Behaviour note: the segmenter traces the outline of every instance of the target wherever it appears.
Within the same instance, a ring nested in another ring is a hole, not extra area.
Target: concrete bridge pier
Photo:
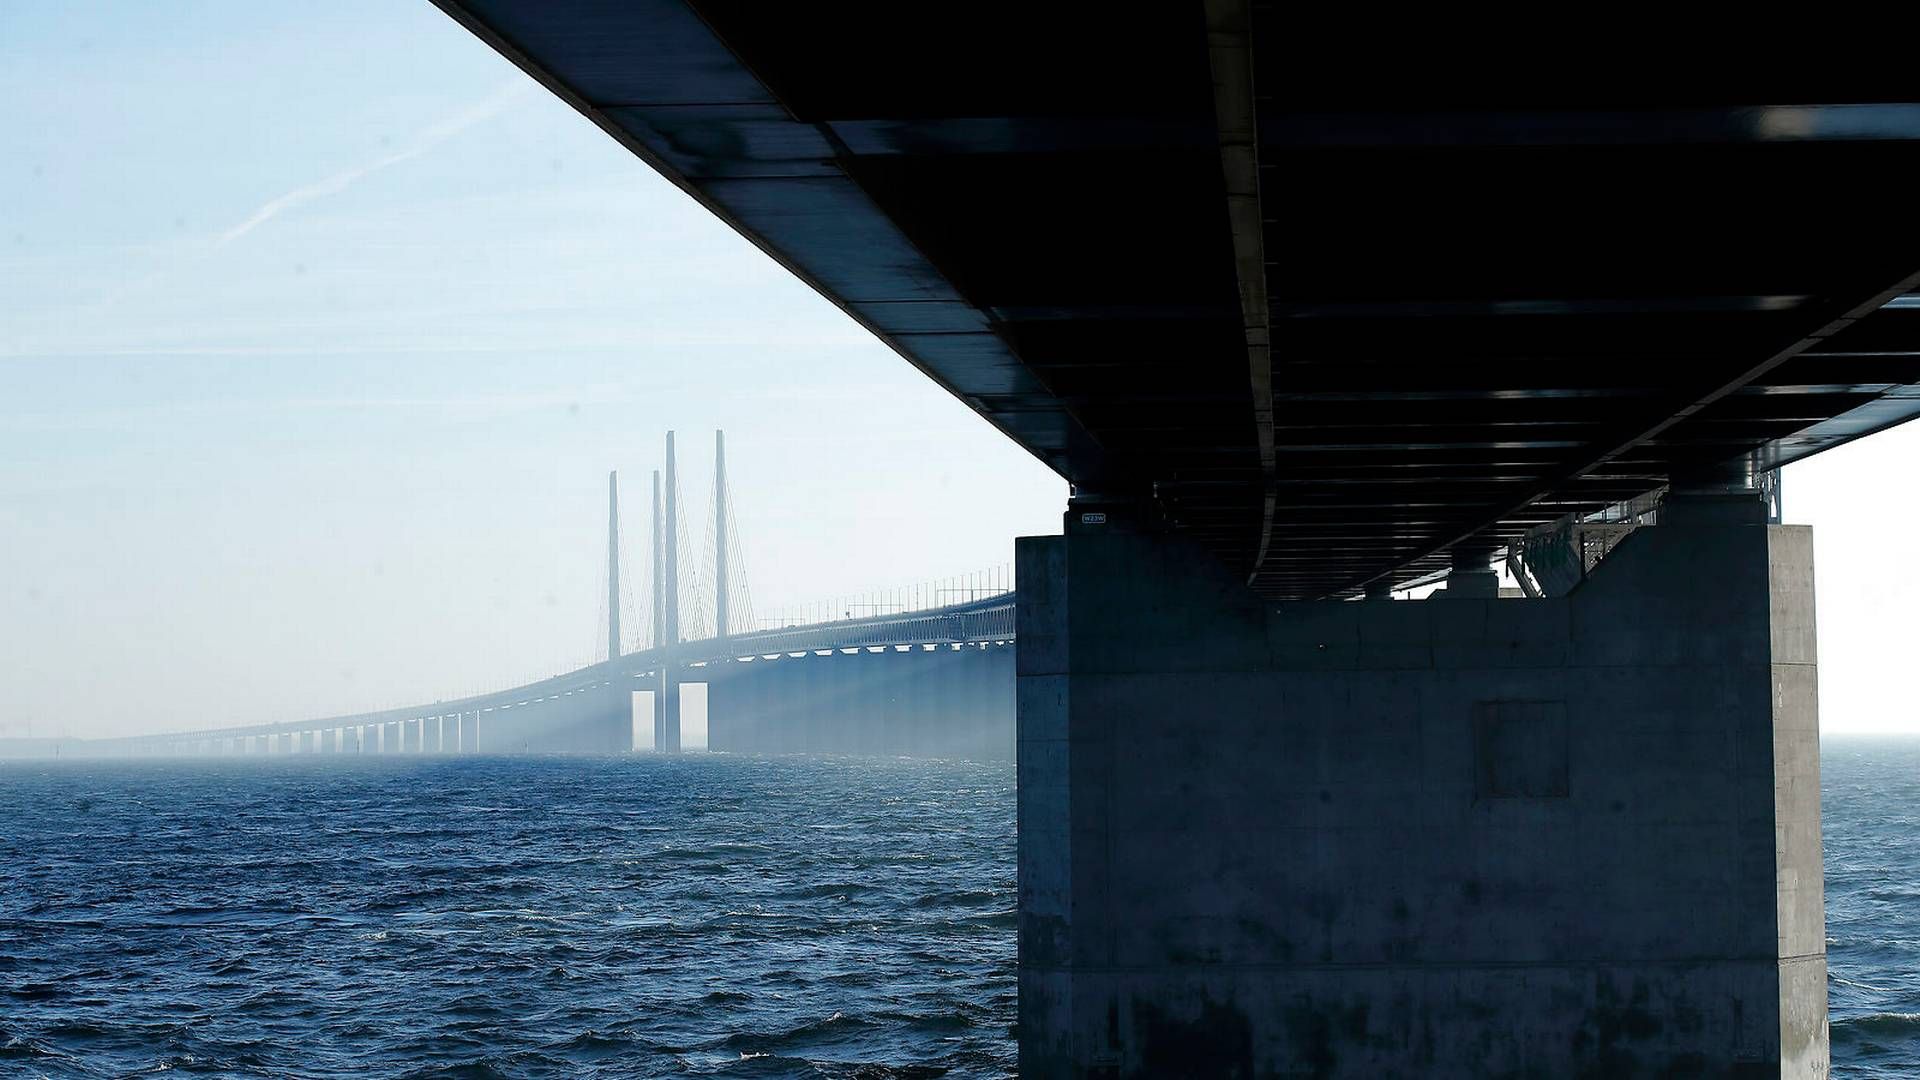
[[[756,678],[762,703],[750,729],[754,734],[754,740],[748,747],[749,752],[768,754],[788,753],[799,743],[795,731],[803,717],[807,673],[801,670],[798,659],[781,652],[770,660],[759,661],[763,667]]]
[[[758,737],[757,744],[750,748],[754,753],[773,754],[790,752],[797,741],[793,733],[800,715],[804,690],[804,675],[793,658],[781,653],[773,659],[762,661],[766,666],[760,677],[764,705],[756,719],[754,729]]]
[[[708,748],[712,753],[731,749],[727,742],[731,733],[727,730],[728,710],[737,708],[741,671],[746,665],[736,660],[727,660],[707,664],[707,696]]]
[[[738,704],[727,703],[723,697],[721,717],[731,733],[727,748],[736,752],[753,753],[764,752],[762,748],[770,712],[774,707],[773,689],[769,679],[772,661],[756,659],[745,666],[740,681],[743,686]],[[710,717],[716,707],[710,697]]]
[[[681,674],[676,665],[668,663],[663,665],[656,711],[659,718],[656,730],[655,749],[660,752],[681,753],[681,711],[680,688]]]
[[[884,723],[887,706],[888,688],[884,685],[886,657],[862,647],[852,654],[842,654],[842,660],[847,666],[847,674],[836,705],[851,722],[852,742],[840,751],[863,754],[883,754],[886,735]]]
[[[771,662],[756,657],[750,660],[736,660],[709,666],[708,699],[708,725],[709,749],[716,752],[753,753],[759,751],[757,734],[765,712],[766,665]]]
[[[392,721],[384,725],[382,736],[381,753],[386,754],[397,754],[402,752],[402,723],[398,721]]]
[[[931,666],[926,680],[927,690],[925,706],[926,739],[936,756],[954,756],[954,742],[958,729],[958,705],[967,688],[964,684],[960,651],[943,645],[928,653],[924,660]]]
[[[749,730],[753,737],[748,747],[749,751],[762,754],[784,752],[783,740],[799,705],[799,673],[791,658],[782,654],[771,659],[758,661],[762,666],[755,679],[757,706]]]
[[[876,700],[872,716],[876,727],[873,744],[875,751],[885,756],[898,756],[906,751],[913,721],[913,691],[905,669],[912,661],[911,657],[888,646],[877,653],[870,652],[865,656],[873,671],[872,686]]]
[[[774,682],[779,698],[773,727],[766,733],[778,753],[845,753],[850,737],[846,734],[849,717],[843,703],[849,694],[857,694],[859,680],[844,661],[850,658],[837,652],[828,657],[783,655],[771,670],[780,677]]]
[[[605,718],[598,725],[598,744],[595,748],[596,753],[622,753],[631,751],[635,717],[635,706],[632,681],[616,675],[609,678],[603,694]]]
[[[790,710],[785,742],[788,752],[826,753],[846,753],[850,750],[845,735],[848,717],[839,700],[841,688],[835,682],[835,672],[831,667],[834,657],[821,657],[809,651],[797,657],[789,656],[779,662],[790,665]]]
[[[1680,491],[1565,598],[1535,600],[1487,598],[1477,572],[1446,601],[1263,603],[1210,556],[1169,533],[1079,531],[1018,542],[1019,1042],[1023,1077],[1121,1079],[1166,1076],[1825,1077],[1827,1042],[1810,530],[1770,525],[1751,491]]]
[[[755,754],[768,752],[766,745],[772,716],[779,706],[775,667],[781,662],[761,657],[748,662],[741,667],[739,675],[722,689],[720,703],[717,707],[710,693],[709,705],[711,742],[712,718],[718,709],[725,735],[725,748],[733,752]]]
[[[856,676],[863,652],[846,653],[836,649],[808,658],[814,666],[817,689],[811,705],[822,713],[826,745],[820,748],[834,753],[853,754],[872,752],[872,747],[864,744],[867,734],[865,713],[870,709],[866,699],[864,681]]]

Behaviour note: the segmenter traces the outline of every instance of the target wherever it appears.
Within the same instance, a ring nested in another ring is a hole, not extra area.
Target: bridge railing
[[[715,642],[686,643],[680,649],[691,652],[703,645],[715,646],[715,660],[732,651],[736,655],[899,644],[926,644],[1011,639],[1014,634],[1014,594],[1007,594],[955,608],[905,613],[763,631]]]

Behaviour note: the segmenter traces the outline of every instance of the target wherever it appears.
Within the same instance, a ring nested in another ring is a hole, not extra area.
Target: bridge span
[[[645,723],[665,670],[675,670],[672,686],[705,685],[709,749],[718,751],[878,753],[1008,759],[1013,755],[1014,593],[1009,593],[931,609],[780,628],[652,648],[509,689],[428,704],[334,716],[90,741],[83,751],[105,755],[153,755],[612,752],[656,748]]]
[[[882,612],[733,632],[741,600],[738,542],[727,488],[724,435],[716,432],[713,519],[712,636],[683,641],[681,613],[685,596],[679,557],[680,509],[674,435],[667,433],[665,474],[654,473],[650,645],[630,652],[623,648],[618,476],[609,474],[606,660],[522,685],[423,704],[320,717],[77,742],[68,749],[82,755],[605,753],[681,750],[683,691],[691,685],[705,692],[707,749],[736,752],[817,752],[1011,759],[1013,754],[1015,594],[997,575],[965,579],[967,585],[903,594],[936,602],[910,610],[902,594],[891,592]]]
[[[1778,58],[1806,54],[1803,25],[1761,27],[1735,49],[1675,45],[1633,23],[1488,27],[1455,18],[1382,21],[1372,8],[1298,10],[1256,0],[1149,4],[760,4],[729,0],[434,0],[450,15],[1074,485],[1063,534],[1019,541],[1019,1070],[1025,1078],[1828,1075],[1811,535],[1769,520],[1755,475],[1920,415],[1920,220],[1905,211],[1920,152],[1920,103],[1898,67],[1847,54],[1845,76]],[[1572,523],[1664,488],[1656,522],[1618,541]],[[1504,551],[1542,560],[1528,597],[1501,597],[1491,563]],[[1436,600],[1390,602],[1396,585],[1444,574]]]

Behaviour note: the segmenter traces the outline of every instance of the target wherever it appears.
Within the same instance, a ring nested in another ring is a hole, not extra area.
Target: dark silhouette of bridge
[[[1802,20],[1716,50],[1586,18],[1493,32],[1452,15],[1381,34],[1377,12],[1223,0],[1152,4],[757,4],[731,0],[434,0],[453,18],[1073,485],[1062,535],[1017,540],[1019,1068],[1025,1078],[1828,1075],[1812,539],[1805,527],[1769,524],[1758,474],[1920,416],[1920,223],[1905,212],[1920,151],[1920,104],[1897,68],[1847,53],[1845,75],[1778,59],[1805,53]],[[1504,551],[1518,563],[1529,595],[1503,596],[1492,563]],[[1429,602],[1387,602],[1430,575],[1446,581]]]
[[[453,18],[1073,485],[1062,535],[1017,540],[1019,596],[733,636],[731,607],[709,643],[680,641],[676,588],[665,587],[656,646],[505,695],[272,729],[283,745],[310,732],[434,730],[482,750],[534,715],[555,746],[610,748],[634,686],[653,687],[653,744],[678,746],[677,680],[708,680],[716,745],[810,745],[935,726],[883,687],[941,685],[937,657],[989,664],[1018,621],[1018,1034],[1021,1076],[1081,1080],[1272,1076],[1827,1076],[1828,1070],[1812,535],[1768,520],[1764,472],[1920,416],[1920,222],[1905,212],[1920,151],[1920,105],[1898,67],[1847,54],[1846,76],[1779,59],[1805,53],[1805,19],[1760,27],[1735,49],[1703,49],[1592,21],[1498,33],[1453,17],[1382,35],[1372,9],[1303,12],[1248,0],[1140,5],[780,5],[721,0],[434,0]],[[872,732],[841,732],[830,688],[855,687]],[[1505,551],[1528,589],[1504,596],[1491,563]],[[1389,602],[1392,594],[1429,577],[1446,582],[1427,602]]]
[[[650,615],[644,648],[625,650],[618,476],[609,474],[605,660],[521,685],[425,704],[297,720],[170,732],[79,743],[74,752],[107,755],[609,753],[643,750],[676,753],[683,749],[682,704],[692,686],[705,692],[706,749],[744,753],[819,752],[1009,759],[1014,751],[1014,594],[1004,576],[986,572],[921,588],[876,593],[834,608],[840,617],[744,628],[752,610],[726,478],[724,434],[716,432],[710,590],[688,589],[683,580],[680,503],[674,435],[668,433],[664,473],[654,472],[650,540]],[[711,603],[712,634],[686,639],[681,606],[690,594],[703,627]]]

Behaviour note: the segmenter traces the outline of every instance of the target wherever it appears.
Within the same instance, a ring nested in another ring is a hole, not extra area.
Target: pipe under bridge
[[[650,648],[512,688],[427,704],[315,718],[92,741],[86,751],[113,756],[326,753],[446,754],[537,752],[608,753],[679,746],[677,729],[663,742],[635,738],[634,716],[647,714],[667,672],[672,695],[689,684],[706,686],[709,749],[742,752],[831,752],[1010,758],[1013,751],[1015,593],[1010,592],[930,609],[791,626]]]

